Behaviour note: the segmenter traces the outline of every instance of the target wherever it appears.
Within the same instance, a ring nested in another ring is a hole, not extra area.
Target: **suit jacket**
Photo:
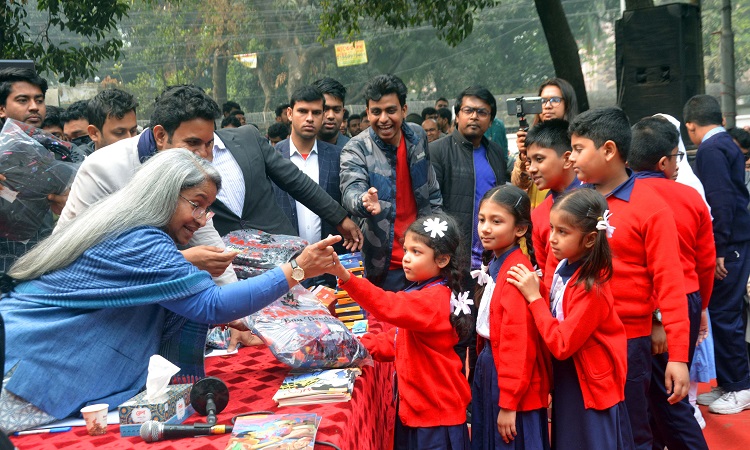
[[[336,146],[317,139],[317,145],[319,184],[337,203],[341,204],[341,194],[339,186],[340,176],[340,149]],[[295,229],[295,235],[299,235],[297,210],[294,197],[274,184],[275,199]],[[290,140],[288,138],[278,143],[275,147],[284,159],[290,160],[291,153]],[[321,235],[317,238],[322,239],[330,234],[334,235],[339,233],[336,229],[336,224],[329,223],[321,218]]]
[[[253,228],[276,234],[296,235],[294,226],[276,202],[271,200],[274,196],[274,184],[302,203],[325,221],[334,224],[340,223],[347,215],[341,205],[287,159],[283,158],[253,126],[245,126],[238,128],[217,130],[216,134],[220,137],[240,167],[245,181],[246,191],[241,218],[235,214],[218,199],[213,203],[212,210],[216,213],[213,219],[215,227],[221,235],[240,229]]]

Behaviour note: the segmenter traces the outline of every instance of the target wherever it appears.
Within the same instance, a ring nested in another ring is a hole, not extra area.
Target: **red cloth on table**
[[[393,363],[378,363],[373,367],[364,367],[362,375],[357,379],[351,402],[278,408],[272,398],[290,369],[276,360],[266,347],[240,348],[239,353],[228,357],[212,357],[206,359],[206,371],[208,375],[218,377],[228,385],[231,397],[226,408],[218,416],[218,424],[229,424],[232,416],[246,412],[266,410],[276,413],[316,413],[323,417],[315,440],[331,442],[344,450],[382,450],[391,448],[395,414],[392,398]],[[132,449],[169,450],[211,449],[223,450],[229,441],[229,434],[196,438],[187,438],[146,444],[140,437],[120,437],[119,425],[109,425],[106,435],[93,437],[87,435],[85,427],[76,427],[69,432],[11,437],[13,444],[21,450],[63,449],[68,450],[107,449],[127,450]],[[204,422],[205,418],[196,413],[184,423]],[[321,450],[331,447],[315,446]]]

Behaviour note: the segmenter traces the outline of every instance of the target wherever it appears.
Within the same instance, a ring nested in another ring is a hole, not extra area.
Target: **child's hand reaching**
[[[539,276],[533,271],[531,271],[522,264],[518,264],[518,265],[511,267],[508,274],[507,282],[517,287],[522,294],[529,303],[541,298]]]
[[[333,253],[334,263],[327,271],[328,273],[337,277],[344,283],[348,281],[351,275],[351,274],[341,263],[337,254]]]
[[[498,432],[506,444],[513,440],[517,434],[516,427],[516,410],[500,409],[497,420]]]

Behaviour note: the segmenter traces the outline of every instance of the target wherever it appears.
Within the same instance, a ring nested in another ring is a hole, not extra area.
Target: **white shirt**
[[[319,242],[321,235],[321,218],[311,211],[298,201],[295,201],[298,222],[299,236],[310,243]],[[290,136],[289,142],[290,148],[290,160],[303,172],[317,184],[319,184],[319,167],[318,160],[317,139],[306,159],[302,155],[297,149]]]
[[[222,186],[217,194],[217,198],[233,212],[238,217],[242,217],[243,208],[245,196],[245,182],[242,170],[232,155],[218,135],[214,134],[213,160],[212,163],[222,177]]]

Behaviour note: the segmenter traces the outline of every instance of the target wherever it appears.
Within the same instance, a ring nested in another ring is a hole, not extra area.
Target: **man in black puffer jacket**
[[[453,216],[458,222],[462,236],[472,236],[472,240],[462,239],[457,256],[465,263],[464,267],[475,269],[480,267],[483,248],[477,234],[477,217],[479,200],[493,186],[505,184],[509,177],[507,173],[507,152],[497,144],[484,137],[497,112],[496,102],[489,90],[480,86],[473,86],[466,89],[459,94],[455,103],[455,109],[457,126],[454,132],[429,144],[430,159],[435,171],[443,198],[443,210]],[[470,356],[470,369],[476,358],[473,345],[469,342],[460,342],[456,349],[464,362],[467,348]],[[474,283],[467,270],[464,277],[464,284],[473,296]]]

